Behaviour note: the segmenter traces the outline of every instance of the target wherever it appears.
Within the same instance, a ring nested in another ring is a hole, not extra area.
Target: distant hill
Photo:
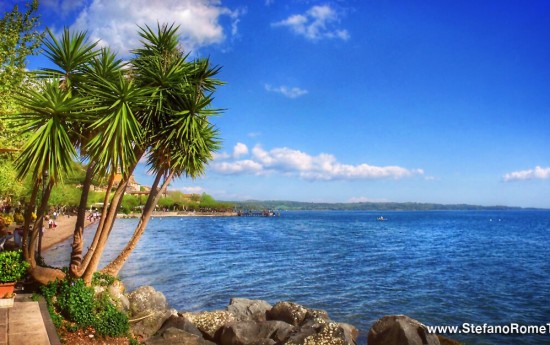
[[[445,204],[423,203],[407,202],[403,203],[393,202],[370,202],[348,203],[318,203],[308,202],[286,201],[267,201],[251,200],[249,201],[231,201],[237,208],[246,209],[264,209],[287,210],[350,210],[373,211],[432,211],[455,210],[524,210],[520,207],[496,206],[484,206],[464,204]]]

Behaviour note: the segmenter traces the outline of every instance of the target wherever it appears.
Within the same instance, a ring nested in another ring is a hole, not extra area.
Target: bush
[[[66,280],[61,281],[59,284],[57,296],[57,303],[62,315],[68,320],[76,323],[78,326],[83,327],[93,325],[94,321],[93,308],[94,310],[94,293],[93,288],[87,287],[82,279],[72,281]]]
[[[0,252],[0,283],[15,282],[21,280],[25,275],[29,267],[29,263],[24,260],[21,250],[16,251],[4,251]]]
[[[9,214],[0,214],[0,230],[1,228],[9,226],[12,222],[13,224],[13,217]]]
[[[42,287],[42,292],[48,304],[48,308],[57,328],[61,328],[64,326],[67,331],[71,332],[88,327],[93,327],[99,336],[110,336],[115,337],[127,335],[129,328],[128,317],[124,312],[117,310],[115,306],[110,302],[108,295],[104,294],[98,297],[94,297],[94,289],[85,285],[82,279],[70,280],[57,281]],[[61,316],[64,320],[58,321]]]
[[[14,221],[18,224],[22,224],[24,222],[24,218],[23,214],[19,213],[15,213],[14,216]]]

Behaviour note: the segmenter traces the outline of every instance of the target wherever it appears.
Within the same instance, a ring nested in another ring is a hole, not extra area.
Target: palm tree
[[[29,240],[26,230],[24,237],[24,256],[31,264],[31,273],[42,274],[37,269],[34,250],[39,232],[42,228],[49,195],[54,184],[71,169],[71,163],[78,155],[71,139],[73,123],[78,122],[82,123],[90,120],[86,114],[89,104],[86,99],[76,96],[71,96],[69,92],[59,88],[58,82],[49,80],[44,83],[41,90],[27,88],[19,92],[16,98],[19,104],[26,110],[13,120],[19,131],[33,133],[22,149],[16,160],[16,168],[20,179],[30,175],[33,181],[32,192],[33,198],[27,207],[26,214],[25,229],[29,229],[30,219],[30,214],[34,208],[34,202],[41,184],[45,184],[36,220]],[[42,180],[47,175],[47,181]]]
[[[212,100],[211,94],[221,82],[213,78],[218,72],[220,68],[210,66],[207,60],[200,60],[193,62],[187,62],[186,57],[177,46],[177,26],[158,25],[156,33],[148,27],[142,28],[140,34],[143,40],[144,48],[135,51],[136,56],[132,61],[135,71],[136,79],[144,86],[154,87],[156,91],[156,101],[142,117],[148,139],[147,145],[149,151],[148,160],[150,171],[156,175],[141,217],[132,237],[119,256],[103,269],[103,273],[117,275],[141,237],[160,197],[173,178],[185,175],[194,178],[204,173],[205,166],[212,157],[212,153],[219,148],[218,131],[209,122],[209,117],[220,112],[210,108]]]

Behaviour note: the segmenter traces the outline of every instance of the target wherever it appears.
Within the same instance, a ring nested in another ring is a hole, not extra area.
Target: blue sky
[[[227,111],[214,121],[222,133],[223,147],[209,166],[205,177],[195,180],[182,179],[172,183],[170,189],[210,194],[219,200],[244,200],[248,199],[335,202],[371,201],[460,203],[550,208],[550,20],[550,3],[546,1],[424,1],[420,2],[341,0],[328,1],[290,0],[219,1],[193,0],[74,1],[42,0],[41,5],[42,24],[58,31],[64,26],[85,31],[126,58],[136,43],[136,25],[175,22],[181,25],[182,46],[194,55],[209,56],[213,63],[223,66],[220,78],[228,83],[216,93],[215,105]],[[151,181],[142,168],[135,178],[145,185]],[[29,68],[43,67],[47,62],[40,58],[32,58]],[[5,10],[11,4],[1,1],[0,9]]]

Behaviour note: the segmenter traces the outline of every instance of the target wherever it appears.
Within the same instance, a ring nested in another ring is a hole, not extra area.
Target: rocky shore
[[[200,345],[356,345],[359,334],[359,330],[352,325],[331,320],[326,311],[308,308],[292,302],[284,301],[272,305],[265,301],[242,298],[233,298],[224,310],[193,312],[171,309],[164,295],[149,286],[144,286],[126,295],[111,286],[110,295],[116,295],[124,309],[128,311],[133,334],[146,345],[170,345],[175,344]],[[404,315],[396,315],[382,317],[373,325],[368,334],[367,345],[457,345],[461,343],[429,333],[423,324]]]

